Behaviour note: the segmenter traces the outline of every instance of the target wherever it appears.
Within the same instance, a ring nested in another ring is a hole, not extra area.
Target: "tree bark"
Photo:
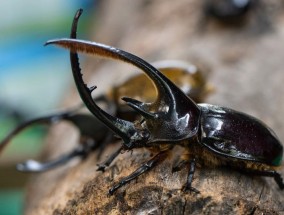
[[[127,0],[113,1],[105,0],[100,3],[96,20],[98,27],[90,39],[121,48],[137,55],[150,62],[158,60],[171,59],[184,60],[210,68],[209,81],[217,90],[206,102],[225,106],[251,114],[265,121],[278,135],[280,140],[284,141],[284,89],[283,84],[284,50],[283,42],[284,36],[284,8],[282,2],[273,0],[257,1],[242,24],[237,26],[224,25],[209,17],[205,17],[202,8],[203,1],[183,0],[177,1],[163,0],[149,1],[145,0],[133,1]],[[108,189],[122,178],[129,174],[152,156],[146,149],[138,149],[120,155],[104,173],[96,172],[96,153],[91,154],[86,160],[73,162],[63,167],[34,176],[27,189],[27,197],[26,214],[218,214],[284,214],[284,191],[280,191],[273,179],[249,176],[224,168],[197,168],[193,184],[201,193],[184,193],[180,189],[185,182],[187,173],[186,169],[176,173],[171,172],[173,160],[181,154],[182,148],[176,148],[171,158],[166,159],[162,164],[120,189],[111,197],[107,196]],[[93,58],[88,58],[82,68],[83,72],[89,74],[83,78],[98,85],[98,94],[117,84],[122,77],[127,78],[126,69],[119,62],[114,64],[109,61],[94,62]],[[76,134],[66,125],[60,125],[51,129],[44,154],[48,158],[54,157],[76,145]],[[117,148],[120,144],[110,144],[102,157],[104,158]],[[77,93],[74,89],[64,105],[69,106],[73,103],[72,98]],[[284,176],[283,165],[279,170]]]

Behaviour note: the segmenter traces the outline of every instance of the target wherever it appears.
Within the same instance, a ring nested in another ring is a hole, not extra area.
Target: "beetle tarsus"
[[[152,158],[141,166],[128,176],[124,178],[118,183],[111,188],[108,193],[109,195],[113,195],[115,191],[126,184],[135,179],[140,175],[148,171],[160,163],[166,158],[168,154],[168,150],[164,150],[166,151],[162,151],[157,154]]]
[[[195,188],[191,186],[183,186],[182,189],[183,192],[187,192],[199,194],[201,192]]]
[[[106,160],[102,163],[101,164],[97,164],[98,168],[97,171],[101,171],[104,172],[105,170],[105,168],[109,167],[109,166],[116,157],[120,154],[123,149],[123,147],[122,145],[119,149],[109,156],[107,160]]]

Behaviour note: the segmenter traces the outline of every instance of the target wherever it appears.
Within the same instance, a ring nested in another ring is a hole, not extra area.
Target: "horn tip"
[[[57,44],[55,43],[59,40],[49,40],[43,44],[45,45],[43,46],[47,46],[51,44]]]

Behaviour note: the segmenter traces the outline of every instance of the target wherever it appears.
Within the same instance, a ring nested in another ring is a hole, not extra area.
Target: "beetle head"
[[[143,146],[148,143],[160,141],[174,141],[181,140],[192,137],[197,133],[198,129],[200,111],[196,104],[189,98],[175,85],[154,67],[142,59],[132,54],[116,48],[95,42],[90,42],[76,39],[76,29],[78,17],[75,16],[71,33],[71,38],[47,41],[46,45],[53,44],[70,49],[70,55],[72,71],[76,85],[82,99],[90,111],[115,133],[123,139],[126,147],[130,148],[134,147]],[[142,70],[152,81],[157,91],[157,98],[155,102],[151,103],[146,103],[127,97],[122,98],[125,102],[142,116],[143,120],[134,122],[126,121],[110,115],[100,108],[97,105],[92,98],[91,94],[95,87],[88,88],[83,80],[78,60],[78,56],[77,52],[81,52],[122,61],[132,64]]]

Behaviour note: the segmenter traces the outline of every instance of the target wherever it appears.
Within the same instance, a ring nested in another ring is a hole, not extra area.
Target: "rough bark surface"
[[[216,91],[206,102],[230,107],[253,115],[265,121],[278,135],[284,143],[284,89],[283,85],[284,51],[283,41],[284,37],[284,5],[282,1],[275,0],[259,1],[248,15],[242,26],[225,26],[209,18],[205,18],[202,12],[202,1],[186,0],[173,1],[167,0],[148,1],[144,0],[134,1],[128,0],[112,1],[106,0],[100,3],[95,22],[98,27],[89,39],[115,46],[133,53],[149,61],[172,59],[189,61],[195,64],[201,64],[210,69],[209,81],[215,86]],[[201,193],[184,193],[179,190],[186,180],[187,170],[172,174],[171,169],[173,160],[180,155],[182,149],[175,150],[172,157],[166,160],[160,165],[119,190],[114,196],[107,197],[108,189],[116,182],[133,171],[143,162],[150,158],[150,153],[143,149],[138,149],[120,155],[105,173],[96,172],[96,152],[81,162],[77,161],[52,171],[34,176],[28,187],[26,214],[186,214],[284,214],[284,191],[280,191],[272,179],[260,177],[252,177],[227,169],[197,168],[193,184]],[[125,68],[119,63],[110,63],[110,61],[96,61],[92,58],[87,60],[83,66],[83,71],[88,74],[84,79],[98,85],[98,94],[117,83],[123,77],[127,77]],[[44,154],[50,159],[75,146],[77,134],[66,125],[60,125],[51,129]],[[65,104],[69,106],[80,101],[74,89]],[[119,145],[112,144],[107,149],[102,158],[114,151]],[[278,170],[284,175],[283,167]]]

